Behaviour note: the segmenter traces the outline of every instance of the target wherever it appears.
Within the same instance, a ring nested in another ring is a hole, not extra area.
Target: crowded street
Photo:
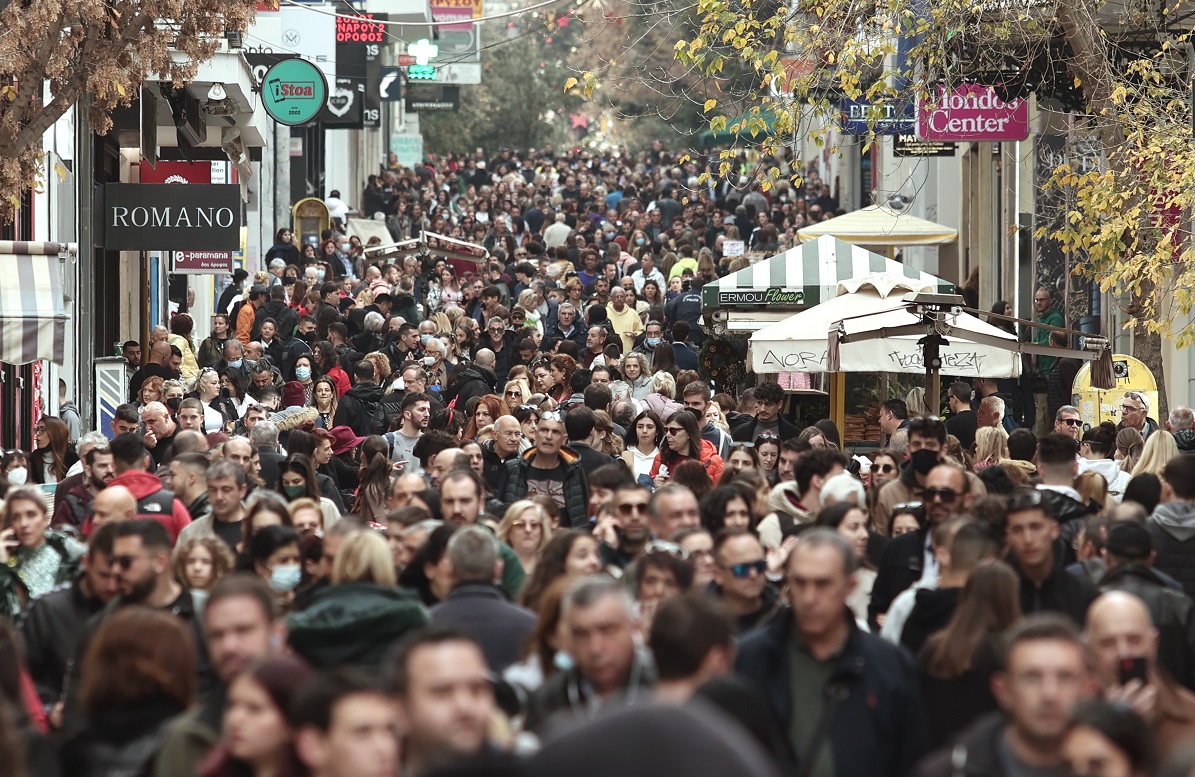
[[[842,413],[812,393],[794,393],[757,368],[766,328],[746,342],[712,328],[702,291],[769,256],[800,255],[795,230],[845,213],[815,169],[802,170],[804,185],[772,191],[694,188],[695,174],[660,145],[634,155],[502,150],[493,160],[448,157],[372,177],[360,199],[387,216],[389,240],[345,238],[338,219],[312,252],[284,225],[257,272],[233,272],[202,339],[189,312],[122,346],[123,395],[105,427],[93,430],[67,409],[37,418],[31,446],[3,451],[3,566],[4,773],[30,775],[220,775],[645,774],[672,771],[832,777],[1030,773],[1128,777],[1179,758],[1195,733],[1195,575],[1195,413],[1180,404],[1158,418],[1155,392],[1112,390],[1118,421],[1081,419],[1074,352],[988,361],[998,375],[941,376],[942,405],[914,378],[912,390]],[[1006,331],[1009,352],[1035,339],[1004,319],[1004,302],[983,326]],[[1062,321],[1050,290],[1037,289],[1037,322]],[[1039,416],[1029,368],[1046,379]],[[938,287],[895,272],[915,293]]]

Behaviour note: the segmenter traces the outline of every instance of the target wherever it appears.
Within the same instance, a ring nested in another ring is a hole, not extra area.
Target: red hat
[[[333,455],[339,455],[348,451],[360,445],[366,438],[358,436],[351,427],[345,426],[337,426],[330,430],[333,437],[332,451]]]
[[[289,381],[283,384],[281,395],[283,407],[303,406],[307,404],[303,385],[297,381]]]

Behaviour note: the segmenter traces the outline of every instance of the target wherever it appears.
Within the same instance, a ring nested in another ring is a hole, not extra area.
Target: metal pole
[[[95,139],[88,116],[90,103],[89,95],[83,95],[74,107],[75,142],[75,180],[77,200],[77,238],[78,252],[73,263],[77,277],[74,312],[76,317],[74,378],[81,416],[87,429],[95,429],[98,421],[94,400],[94,379],[93,366],[96,354],[95,297],[95,266],[97,258],[93,228],[94,190],[94,153]]]

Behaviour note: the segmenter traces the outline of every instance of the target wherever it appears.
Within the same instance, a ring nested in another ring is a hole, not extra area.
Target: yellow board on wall
[[[1072,390],[1073,404],[1079,409],[1084,431],[1104,421],[1119,423],[1121,401],[1128,391],[1137,392],[1148,399],[1150,418],[1157,420],[1158,396],[1156,380],[1149,368],[1141,361],[1128,355],[1114,354],[1112,358],[1117,387],[1106,390],[1096,389],[1091,386],[1090,375],[1090,362],[1085,363],[1076,375]]]

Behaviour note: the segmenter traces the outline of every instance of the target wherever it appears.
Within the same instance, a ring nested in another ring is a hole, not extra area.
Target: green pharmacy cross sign
[[[315,118],[327,101],[328,88],[323,74],[312,62],[299,58],[282,60],[270,68],[263,77],[262,88],[263,107],[268,115],[280,124],[291,126],[305,125]]]

